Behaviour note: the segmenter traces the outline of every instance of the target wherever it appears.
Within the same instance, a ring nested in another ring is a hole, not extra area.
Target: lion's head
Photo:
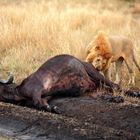
[[[86,59],[86,62],[88,62],[92,64],[98,71],[102,71],[106,70],[109,66],[111,61],[112,55],[109,53],[103,54],[105,55],[98,54],[94,54],[90,53]]]
[[[100,71],[106,70],[109,64],[109,62],[112,56],[112,50],[111,45],[109,41],[108,37],[105,33],[101,32],[99,32],[94,38],[89,45],[87,50],[87,54],[86,61],[93,64],[96,69]]]
[[[101,55],[97,55],[92,61],[93,62],[91,62],[94,67],[99,71],[103,71],[107,69],[109,65],[110,61],[111,58],[107,58]]]

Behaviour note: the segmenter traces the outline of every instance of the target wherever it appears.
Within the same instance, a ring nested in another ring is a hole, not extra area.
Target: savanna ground
[[[0,0],[0,72],[0,78],[5,78],[9,72],[13,73],[15,76],[15,80],[18,84],[27,76],[33,72],[43,63],[49,58],[57,54],[65,54],[63,53],[71,54],[84,61],[86,54],[86,47],[96,33],[100,30],[102,30],[109,34],[120,34],[128,36],[133,41],[135,48],[135,55],[138,62],[140,64],[139,60],[140,48],[140,4],[139,0],[136,1],[132,0],[70,0],[24,0]],[[89,139],[140,139],[140,102],[138,99],[125,97],[125,102],[120,104],[108,103],[98,99],[75,98],[73,99],[61,99],[53,103],[61,107],[63,111],[63,115],[57,115],[41,112],[31,109],[16,106],[2,103],[0,105],[0,125],[1,127],[0,132],[3,134],[9,134],[19,139],[73,139],[78,139],[82,140]],[[124,66],[123,76],[124,86],[128,88],[127,81],[127,71]],[[137,81],[136,85],[138,88],[140,84],[139,79],[139,73],[136,69],[137,75]],[[10,131],[5,132],[3,128]],[[16,134],[12,132],[16,130]]]

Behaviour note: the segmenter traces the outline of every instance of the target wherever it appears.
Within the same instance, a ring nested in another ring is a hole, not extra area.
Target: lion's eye
[[[95,48],[96,50],[100,50],[100,46],[96,46]]]
[[[101,59],[97,59],[98,63],[100,60]]]

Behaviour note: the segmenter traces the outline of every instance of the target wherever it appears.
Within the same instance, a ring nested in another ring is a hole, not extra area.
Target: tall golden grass
[[[12,2],[7,0],[3,2],[0,1],[0,62],[0,78],[6,72],[12,72],[16,76],[18,81],[25,77],[34,71],[44,62],[49,58],[57,54],[65,54],[63,53],[71,54],[81,59],[84,59],[86,54],[85,50],[87,45],[93,37],[99,30],[103,30],[109,34],[122,34],[127,36],[132,39],[135,45],[136,53],[140,51],[139,47],[140,41],[140,31],[139,33],[140,26],[138,22],[134,19],[131,13],[128,8],[128,3],[122,4],[124,3],[113,0],[111,4],[109,0],[96,1],[86,0],[71,0],[73,1],[65,0],[54,0],[50,1],[44,0],[34,0],[29,1],[23,0],[22,1],[18,0]]]

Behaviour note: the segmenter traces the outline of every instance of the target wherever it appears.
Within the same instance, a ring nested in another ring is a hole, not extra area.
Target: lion
[[[119,77],[119,72],[121,69],[123,63],[124,61],[126,65],[129,73],[129,84],[135,84],[135,73],[133,65],[134,63],[140,72],[140,68],[134,56],[134,46],[131,40],[124,36],[116,36],[118,35],[110,36],[107,35],[103,32],[99,32],[90,43],[88,46],[87,51],[87,52],[86,62],[92,63],[97,70],[103,72],[104,76],[110,79],[111,78],[110,76],[109,69],[111,65],[111,63],[115,62],[116,68],[116,77],[115,82],[120,84],[121,80]]]

